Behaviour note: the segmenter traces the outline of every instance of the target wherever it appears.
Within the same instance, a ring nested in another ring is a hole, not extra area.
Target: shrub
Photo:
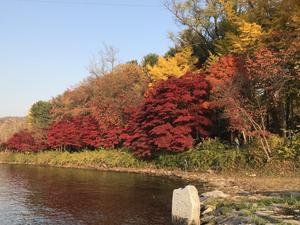
[[[246,166],[246,161],[244,153],[241,150],[233,148],[231,146],[223,144],[219,140],[215,139],[208,139],[194,148],[189,150],[189,151],[177,154],[164,154],[159,156],[156,161],[158,166],[161,167],[180,168],[185,170],[198,171],[204,171],[209,169],[220,170],[228,170],[237,168],[241,168]]]
[[[100,147],[109,148],[113,148],[119,145],[119,137],[122,130],[117,128],[111,127],[101,126],[98,122],[93,116],[89,115],[83,116],[77,116],[63,119],[56,122],[51,125],[48,132],[48,142],[51,147],[56,149],[60,147],[64,147],[71,150],[83,149],[85,148],[94,149]]]
[[[132,149],[135,155],[144,157],[151,156],[154,152],[158,151],[181,152],[192,147],[195,142],[199,142],[200,138],[208,136],[207,128],[211,123],[207,116],[207,85],[203,74],[193,74],[189,73],[180,78],[170,78],[166,81],[161,82],[150,91],[142,106],[136,109],[131,118],[126,130],[126,134],[121,136],[125,139],[125,145]]]
[[[300,157],[300,133],[295,133],[282,145],[278,148],[277,153],[280,159],[285,159],[299,161]]]
[[[260,167],[265,165],[268,161],[268,159],[261,146],[261,144],[258,138],[254,138],[253,141],[244,146],[245,154],[246,159],[250,166],[255,167]]]
[[[34,133],[31,132],[27,130],[21,130],[13,135],[4,145],[6,149],[13,150],[22,152],[27,151],[33,151],[35,152],[46,149],[48,146],[46,141],[35,137]]]
[[[74,149],[78,149],[84,147],[84,139],[86,139],[86,137],[82,138],[83,136],[80,132],[80,126],[82,122],[81,117],[74,118],[76,117],[73,117],[69,118],[65,118],[56,122],[53,123],[50,127],[47,135],[48,137],[48,142],[51,147],[56,149],[60,147],[65,147]],[[91,126],[95,124],[89,124]],[[95,137],[96,139],[96,135],[95,133]],[[82,129],[84,128],[83,126]]]

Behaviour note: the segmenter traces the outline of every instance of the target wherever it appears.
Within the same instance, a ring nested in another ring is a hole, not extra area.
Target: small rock
[[[225,218],[225,219],[218,222],[218,224],[229,225],[229,224],[232,225],[249,224],[251,224],[252,218],[250,217],[245,217],[231,216],[233,217]]]
[[[275,193],[270,193],[267,195],[272,196],[276,197],[282,195],[280,193],[274,192]]]
[[[216,190],[214,191],[203,193],[199,196],[204,199],[204,200],[210,198],[225,198],[229,197],[229,195],[222,192],[223,191]]]
[[[287,223],[288,224],[300,225],[300,221],[294,220],[284,220],[283,222]]]
[[[249,177],[256,177],[258,175],[254,174],[249,174]]]
[[[256,215],[261,216],[265,217],[263,216],[269,216],[273,214],[273,211],[269,210],[265,210],[261,211],[262,210],[257,210],[256,213]]]
[[[214,174],[214,171],[210,169],[209,170],[208,168],[207,173],[211,174]]]
[[[250,192],[246,191],[242,191],[238,193],[239,195],[243,196],[247,196],[251,194]]]
[[[202,213],[201,215],[204,215],[214,211],[216,209],[214,207],[210,206],[208,206]]]
[[[298,198],[300,198],[300,192],[288,192],[287,195],[291,197]]]

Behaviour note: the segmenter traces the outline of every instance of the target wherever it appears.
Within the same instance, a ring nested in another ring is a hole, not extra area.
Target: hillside
[[[24,117],[2,117],[4,118],[0,118],[0,143],[4,142],[16,132],[22,129],[26,128],[26,118]]]

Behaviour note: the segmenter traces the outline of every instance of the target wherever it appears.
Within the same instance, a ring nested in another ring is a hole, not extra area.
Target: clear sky
[[[140,60],[146,54],[152,52],[160,54],[164,54],[173,43],[168,38],[168,32],[178,30],[173,17],[162,5],[160,0],[35,0],[0,0],[0,27],[1,31],[0,48],[0,117],[9,116],[22,116],[26,115],[31,105],[38,100],[47,100],[61,93],[66,89],[75,85],[88,76],[87,67],[92,56],[102,48],[103,43],[114,46],[120,50],[119,55],[120,62],[124,62],[134,59]]]

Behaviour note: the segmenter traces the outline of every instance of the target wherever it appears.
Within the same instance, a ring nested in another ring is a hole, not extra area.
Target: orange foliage
[[[228,55],[223,57],[222,57],[214,64],[209,68],[208,74],[206,78],[211,87],[211,92],[215,93],[221,88],[225,88],[226,82],[231,78],[232,78],[237,71],[238,65],[238,58],[232,55]]]
[[[148,81],[144,75],[143,71],[138,65],[130,64],[125,64],[119,66],[111,73],[96,77],[91,77],[72,90],[67,90],[64,94],[53,99],[53,113],[56,120],[62,119],[66,116],[76,116],[88,114],[92,114],[101,124],[105,124],[109,127],[114,126],[122,126],[126,118],[126,110],[139,104],[143,100],[146,89],[148,85]]]

